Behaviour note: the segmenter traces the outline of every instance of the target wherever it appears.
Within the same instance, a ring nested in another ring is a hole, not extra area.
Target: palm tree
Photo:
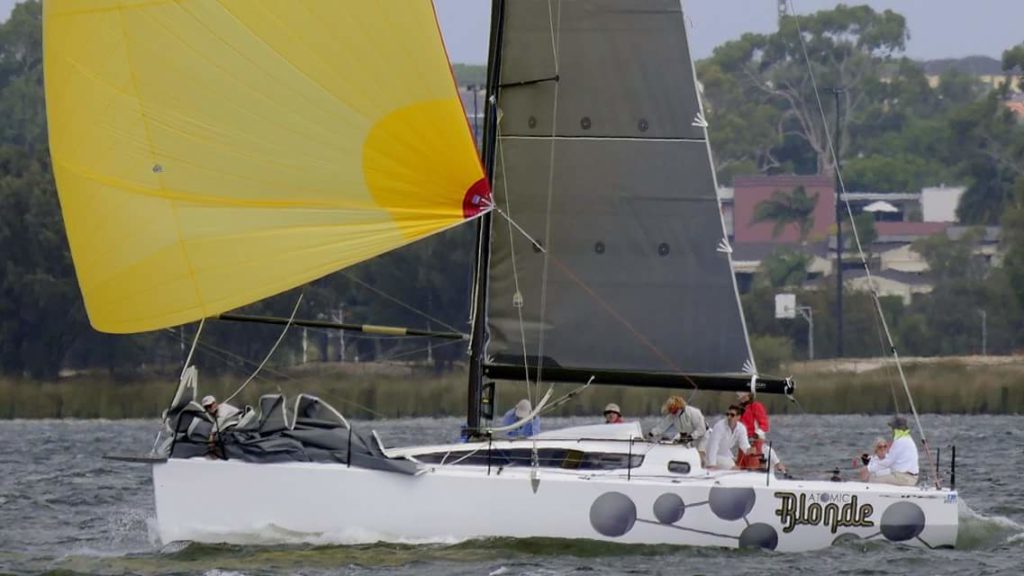
[[[772,233],[773,238],[778,236],[789,224],[797,224],[801,243],[805,242],[814,225],[813,213],[817,203],[819,193],[809,196],[803,186],[799,186],[790,192],[775,191],[770,199],[761,202],[755,207],[753,223],[758,223],[768,221],[774,221]]]

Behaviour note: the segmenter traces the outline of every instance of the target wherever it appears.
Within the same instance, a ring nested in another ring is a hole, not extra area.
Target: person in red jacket
[[[765,448],[764,444],[767,433],[770,429],[769,419],[764,405],[755,399],[751,392],[738,392],[737,394],[740,405],[743,410],[740,421],[748,431],[748,437],[751,448],[746,455],[741,453],[737,459],[737,467],[745,469],[762,469],[765,465]],[[780,461],[774,450],[770,457],[774,467],[781,472],[785,472],[785,467]]]
[[[756,400],[750,392],[738,392],[737,396],[743,411],[740,421],[747,429],[749,438],[752,442],[756,439],[763,441],[770,428],[769,419],[765,408],[763,404]]]

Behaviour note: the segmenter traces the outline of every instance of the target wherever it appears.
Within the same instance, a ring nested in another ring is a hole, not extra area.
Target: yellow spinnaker
[[[45,82],[53,165],[74,262],[92,326],[110,333],[138,332],[197,320],[265,298],[458,224],[487,206],[489,193],[450,70],[430,0],[375,1],[305,0],[47,0],[44,4]]]

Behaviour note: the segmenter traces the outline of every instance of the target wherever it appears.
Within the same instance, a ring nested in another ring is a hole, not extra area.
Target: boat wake
[[[1005,516],[991,515],[984,515],[972,509],[962,497],[958,502],[959,522],[956,548],[974,550],[990,548],[1008,543],[1024,545],[1024,526]]]
[[[304,532],[291,530],[274,525],[268,525],[242,532],[206,531],[194,533],[190,540],[195,542],[250,546],[284,546],[301,545],[318,547],[323,546],[347,546],[373,544],[384,542],[393,544],[417,546],[424,545],[437,545],[450,546],[464,542],[467,539],[450,536],[444,536],[424,538],[397,538],[391,535],[360,529],[351,529],[338,532]]]

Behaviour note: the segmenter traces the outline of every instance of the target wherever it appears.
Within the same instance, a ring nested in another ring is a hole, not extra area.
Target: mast
[[[483,368],[486,332],[486,318],[492,213],[488,212],[479,219],[476,267],[474,285],[474,293],[470,350],[470,361],[467,400],[467,428],[471,430],[479,429],[480,423],[481,399],[483,380]],[[493,181],[497,128],[497,93],[499,88],[504,8],[504,0],[492,0],[487,86],[485,98],[485,116],[483,154],[486,177],[493,187]]]

